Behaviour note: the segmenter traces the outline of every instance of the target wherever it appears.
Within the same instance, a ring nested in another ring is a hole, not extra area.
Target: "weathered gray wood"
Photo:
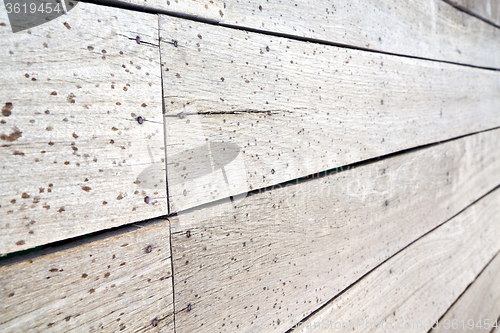
[[[447,311],[445,316],[440,321],[440,325],[432,332],[489,332],[492,326],[496,323],[500,313],[500,255],[497,255],[481,274],[451,308]]]
[[[321,45],[229,29],[165,16],[160,16],[160,26],[166,123],[169,199],[171,213],[212,201],[337,167],[401,150],[490,128],[500,126],[500,72]]]
[[[462,138],[432,147],[411,152],[310,181],[254,194],[234,202],[229,201],[179,214],[172,218],[172,253],[175,276],[174,283],[177,332],[283,332],[385,260],[417,238],[451,217],[500,183],[500,152],[498,148],[500,129]]]
[[[156,220],[143,227],[120,234],[112,234],[97,240],[68,248],[58,249],[51,253],[9,263],[3,262],[0,268],[0,331],[5,332],[146,332],[173,332],[173,310],[172,279],[170,255],[169,224],[168,220]],[[156,317],[156,326],[151,325]]]
[[[460,11],[441,0],[411,0],[402,2],[397,0],[352,1],[347,0],[337,1],[322,0],[313,2],[306,0],[289,1],[277,0],[260,1],[256,0],[233,0],[229,1],[213,0],[167,0],[122,0],[126,2],[144,5],[149,7],[192,15],[207,19],[216,20],[222,24],[308,38],[373,50],[480,66],[500,68],[500,59],[497,55],[500,50],[500,32],[492,26],[467,14]]]
[[[376,269],[340,296],[302,325],[301,332],[311,332],[313,327],[326,320],[334,324],[321,332],[335,332],[335,322],[343,323],[351,320],[356,332],[372,332],[376,324],[383,323],[375,331],[386,332],[393,332],[398,325],[405,324],[396,331],[415,332],[427,332],[482,269],[500,248],[500,191],[496,190],[453,219],[416,242]],[[474,304],[467,304],[471,309]],[[358,319],[361,325],[356,326]],[[462,317],[467,321],[470,317]],[[438,324],[443,326],[443,320]],[[482,332],[490,332],[483,329]]]
[[[500,2],[497,0],[444,0],[467,11],[476,15],[497,26],[500,26]]]
[[[165,162],[158,37],[158,20],[156,16],[83,3],[79,3],[72,11],[54,20],[26,31],[13,34],[10,30],[5,8],[0,7],[0,40],[0,105],[2,112],[0,123],[0,183],[2,190],[0,197],[0,253],[7,253],[136,221],[167,214],[167,201],[165,179]],[[141,126],[136,119],[140,116],[145,119]],[[145,204],[145,197],[150,197],[150,204]]]

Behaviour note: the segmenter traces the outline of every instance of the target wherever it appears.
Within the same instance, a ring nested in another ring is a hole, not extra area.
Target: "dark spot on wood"
[[[20,240],[16,242],[16,245],[20,246],[25,244],[25,241],[24,240]]]
[[[114,144],[116,142],[112,139],[110,139],[110,144]]]
[[[126,265],[126,262],[122,262],[119,266],[123,266]]]
[[[114,131],[115,131],[119,130],[115,127],[110,128]]]
[[[13,292],[9,294],[8,297],[12,297],[16,294]]]
[[[90,51],[94,50],[94,47],[90,46],[87,46],[87,49]]]
[[[71,316],[67,316],[66,318],[65,316],[65,321],[69,321],[71,318]]]
[[[104,54],[108,53],[107,52],[107,51],[103,49],[101,52]]]
[[[381,105],[385,104],[384,103],[383,98],[381,101]]]
[[[91,188],[87,186],[83,186],[81,187],[82,189],[83,190],[87,192],[88,192],[92,189]]]
[[[146,103],[142,103],[141,107],[142,106],[143,107],[147,107],[147,104]]]
[[[118,200],[122,200],[124,198],[122,194],[119,194],[116,199]]]
[[[81,277],[81,278],[85,278],[89,276],[87,275],[89,274],[83,273]]]
[[[388,206],[389,203],[388,200],[385,200],[384,205],[387,206]]]
[[[107,205],[107,201],[103,201],[102,204],[103,205]]]
[[[269,46],[266,46],[266,51],[269,52],[270,50]]]
[[[65,209],[64,207],[60,207],[58,211],[60,213],[61,213],[66,210]]]
[[[66,101],[73,104],[75,103],[75,99],[73,98],[77,97],[72,93],[70,93],[67,97]]]
[[[263,9],[261,5],[259,5],[259,10],[262,11]]]
[[[23,152],[15,150],[13,153],[13,155],[23,156],[26,154]]]
[[[15,204],[16,202],[15,198],[14,200],[13,198],[10,202],[11,204]]]
[[[2,115],[6,117],[10,116],[12,114],[13,104],[10,102],[6,102],[2,109]]]
[[[0,135],[0,139],[6,141],[11,142],[15,141],[21,137],[22,137],[22,132],[16,127],[14,127],[12,133],[8,135],[2,134]]]
[[[50,272],[54,272],[52,273],[57,272],[60,270],[57,268],[52,268],[48,271]]]
[[[30,197],[29,194],[26,193],[22,193],[21,197],[24,199],[28,199]]]
[[[52,91],[50,95],[56,96],[57,94],[56,90],[55,92],[54,90],[53,93]]]
[[[200,34],[199,34],[196,36],[200,39],[202,39],[202,35]]]
[[[110,273],[108,272],[104,274],[104,278],[108,278],[110,275]]]
[[[53,146],[55,144],[53,142],[49,142],[48,144],[49,146]]]
[[[68,30],[71,29],[70,25],[66,22],[63,23],[64,25]]]
[[[90,294],[94,293],[95,291],[94,287],[93,289],[92,287],[89,291]]]

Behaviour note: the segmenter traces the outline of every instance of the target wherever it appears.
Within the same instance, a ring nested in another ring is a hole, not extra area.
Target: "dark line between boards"
[[[476,18],[484,22],[497,28],[500,28],[500,26],[493,22],[475,13],[467,8],[454,3],[453,2],[452,0],[441,0],[458,10]]]
[[[401,155],[433,147],[442,144],[478,134],[496,130],[500,130],[500,126],[463,135],[440,141],[405,149],[353,163],[321,171],[294,179],[289,180],[276,184],[246,192],[247,197],[285,187],[293,186],[317,179],[326,177],[333,174],[337,174],[357,168],[380,161],[386,160]],[[172,217],[194,211],[204,209],[227,202],[229,197],[225,197],[220,199],[189,208],[181,211],[170,213],[167,217]],[[231,197],[235,197],[246,193],[231,194]]]
[[[216,20],[204,18],[193,15],[138,5],[115,0],[80,0],[78,1],[104,6],[153,14],[161,14],[184,19],[232,29],[248,32],[256,33],[264,35],[289,39],[293,40],[343,48],[388,55],[413,59],[436,62],[487,70],[500,71],[500,68],[487,67],[449,61],[408,55],[372,49],[346,44],[334,42],[318,39],[287,34],[241,26],[223,23]],[[459,8],[452,6],[458,10]]]
[[[457,298],[448,308],[438,320],[437,322],[443,321],[442,320],[451,309],[462,297],[476,281],[483,273],[493,261],[500,253],[500,251],[498,251],[488,262],[476,276],[474,279],[464,290]],[[432,326],[428,331],[427,333],[431,333],[433,329]]]
[[[422,235],[411,242],[377,265],[372,269],[368,272],[363,275],[329,300],[324,304],[315,310],[310,314],[301,320],[299,323],[303,323],[310,319],[316,314],[320,312],[326,308],[330,304],[335,300],[346,292],[351,288],[360,282],[374,272],[378,268],[403,251],[421,239],[425,237],[452,220],[456,217],[464,212],[468,209],[488,196],[492,193],[500,189],[500,185],[497,185],[496,187],[489,191],[478,199],[473,202],[448,219]],[[284,333],[292,333],[295,329],[293,326]],[[294,326],[300,327],[298,323]]]

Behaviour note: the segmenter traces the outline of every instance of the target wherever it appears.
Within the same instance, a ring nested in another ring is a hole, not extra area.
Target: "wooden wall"
[[[500,313],[500,36],[497,1],[417,0],[326,1],[186,0],[97,0],[77,3],[70,12],[43,24],[13,34],[5,5],[0,5],[0,151],[2,191],[0,195],[0,329],[4,332],[76,331],[103,332],[332,332],[344,329],[359,331],[469,331],[490,332]]]

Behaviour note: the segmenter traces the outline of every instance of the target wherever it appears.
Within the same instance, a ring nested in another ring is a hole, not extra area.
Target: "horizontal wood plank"
[[[259,1],[255,0],[234,0],[230,1],[214,0],[180,0],[176,1],[158,0],[149,1],[139,0],[121,0],[125,2],[143,5],[148,7],[191,15],[205,19],[215,20],[224,25],[254,29],[273,33],[284,34],[378,51],[487,67],[500,68],[500,59],[496,56],[500,49],[500,33],[494,27],[463,12],[440,0],[419,1],[375,0],[367,2],[355,2],[346,0],[333,2],[325,0],[311,2],[307,0],[288,1],[276,0]]]
[[[448,219],[495,187],[500,184],[500,152],[498,148],[500,129],[466,137],[428,148],[422,149],[304,182],[279,186],[270,190],[254,193],[250,196],[190,210],[172,218],[172,253],[175,276],[174,283],[177,332],[283,332],[302,319],[355,281],[411,242]]]
[[[165,163],[157,16],[84,3],[79,3],[73,10],[48,23],[17,33],[11,33],[5,8],[0,5],[0,66],[3,70],[0,74],[0,105],[2,112],[0,123],[0,162],[2,170],[0,177],[0,254],[16,251],[132,222],[167,214]],[[144,118],[142,125],[137,121],[138,117]],[[149,204],[144,203],[149,196]]]
[[[344,165],[414,147],[500,126],[500,72],[308,43],[209,25],[161,15],[160,24],[164,98],[166,122],[169,199],[170,211],[175,212],[213,201]]]
[[[302,325],[300,332],[336,332],[335,323],[351,323],[357,332],[372,332],[376,324],[381,332],[401,331],[410,332],[428,332],[440,317],[471,282],[482,269],[500,249],[500,190],[496,190],[453,219],[408,247],[379,267],[334,300],[324,309]],[[326,329],[318,330],[322,323]],[[472,310],[473,304],[466,304]],[[440,320],[440,326],[445,324]]]
[[[440,325],[435,328],[432,332],[481,332],[490,331],[493,325],[498,324],[497,320],[500,315],[500,255],[497,255],[473,283],[457,301],[446,313],[444,317],[440,320]]]
[[[170,255],[169,224],[168,220],[155,220],[140,228],[130,226],[124,234],[106,234],[96,240],[67,248],[58,249],[47,254],[21,260],[17,257],[14,263],[2,263],[0,270],[0,293],[2,301],[0,307],[0,331],[5,332],[116,332],[173,332],[173,310],[172,279]]]
[[[478,16],[487,21],[499,27],[500,27],[500,2],[497,0],[444,0],[466,11]]]

